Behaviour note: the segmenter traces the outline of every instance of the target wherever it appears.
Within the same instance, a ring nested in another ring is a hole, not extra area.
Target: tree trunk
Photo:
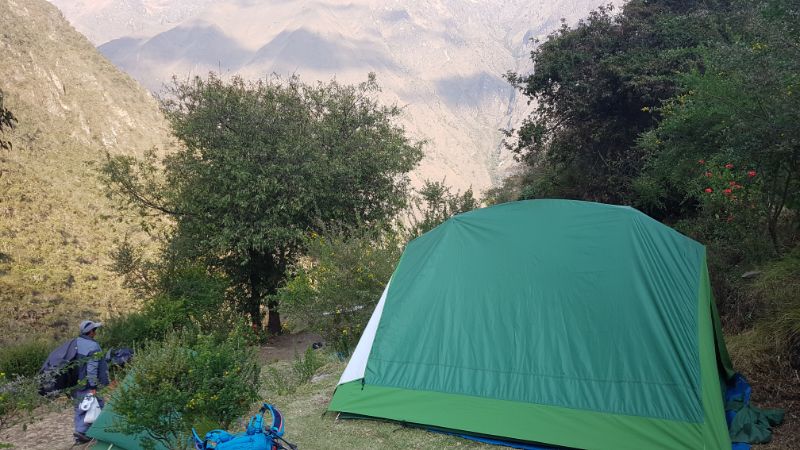
[[[260,308],[261,302],[261,291],[259,279],[255,271],[251,270],[249,276],[250,299],[248,299],[247,310],[251,318],[252,325],[255,332],[258,333],[262,330],[263,325]]]
[[[269,301],[268,304],[268,332],[272,335],[279,335],[283,333],[281,322],[280,315],[277,309],[278,305],[276,301]]]

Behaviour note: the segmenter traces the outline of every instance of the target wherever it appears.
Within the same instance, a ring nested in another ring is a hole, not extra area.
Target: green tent
[[[97,441],[91,446],[92,450],[137,450],[141,448],[141,435],[127,435],[114,430],[113,426],[122,422],[124,419],[116,415],[111,402],[107,402],[100,415],[86,434]],[[168,450],[162,445],[157,442],[154,450]],[[127,377],[125,382],[130,382]]]
[[[723,408],[721,380],[732,374],[711,295],[704,246],[631,208],[565,200],[536,200],[504,204],[458,215],[408,245],[365,330],[328,406],[331,411],[392,420],[439,430],[516,442],[596,449],[731,449]]]

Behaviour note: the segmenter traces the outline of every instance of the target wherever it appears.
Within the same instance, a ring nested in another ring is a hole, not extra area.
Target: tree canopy
[[[608,7],[600,8],[572,29],[565,25],[533,50],[534,71],[526,75],[511,73],[507,76],[536,106],[533,113],[517,130],[508,130],[507,144],[528,169],[506,183],[505,190],[514,189],[520,197],[562,197],[635,205],[657,218],[674,223],[703,216],[710,218],[699,238],[736,240],[769,232],[776,252],[797,233],[797,227],[779,222],[791,222],[798,205],[800,158],[797,127],[798,47],[797,4],[789,0],[731,1],[630,1],[617,14]],[[710,225],[719,218],[742,224]]]
[[[642,151],[634,145],[639,134],[656,126],[658,117],[647,109],[683,91],[674,74],[700,66],[698,46],[719,35],[713,14],[708,14],[709,2],[693,1],[672,1],[650,2],[633,0],[618,14],[610,7],[601,7],[572,29],[565,24],[532,52],[534,71],[526,76],[510,72],[506,77],[537,105],[532,115],[516,130],[508,130],[508,146],[525,164],[546,175],[537,178],[528,195],[537,197],[552,196],[618,203],[628,196],[633,178],[637,176],[643,164]]]
[[[280,332],[280,320],[274,294],[293,255],[301,249],[303,236],[328,224],[376,224],[394,217],[405,205],[409,173],[422,157],[421,144],[408,139],[403,129],[393,122],[401,112],[396,106],[380,106],[374,97],[378,87],[372,75],[363,84],[352,86],[336,83],[303,84],[296,78],[248,82],[236,77],[228,82],[212,74],[207,78],[173,83],[162,106],[182,147],[178,151],[159,160],[154,154],[144,161],[122,156],[110,158],[103,171],[111,193],[147,215],[154,212],[171,216],[176,224],[169,238],[170,251],[182,257],[204,262],[210,269],[223,271],[233,283],[235,300],[251,315],[254,325],[261,327],[261,304],[269,303],[269,331]]]

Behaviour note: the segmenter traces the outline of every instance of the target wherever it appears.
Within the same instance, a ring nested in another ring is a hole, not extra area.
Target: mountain
[[[89,41],[70,25],[56,7],[44,0],[0,0],[0,88],[4,91],[6,105],[18,119],[18,125],[9,136],[14,150],[0,150],[0,329],[4,330],[0,342],[30,330],[51,331],[56,335],[72,333],[79,318],[101,317],[115,310],[131,307],[131,296],[109,271],[109,254],[116,238],[128,235],[135,241],[147,245],[132,219],[118,214],[103,194],[96,170],[106,153],[138,155],[153,147],[166,149],[170,141],[167,125],[150,93],[104,58]]]
[[[181,78],[191,75],[204,75],[210,70],[252,78],[264,76],[298,74],[306,81],[336,79],[346,82],[365,81],[368,72],[375,72],[383,88],[382,99],[405,106],[404,126],[416,138],[428,140],[427,156],[415,176],[417,182],[425,178],[443,180],[461,190],[471,186],[480,192],[499,179],[512,164],[511,155],[502,150],[500,129],[514,126],[530,109],[501,76],[509,70],[528,72],[533,38],[542,38],[560,25],[562,17],[573,23],[606,0],[426,0],[228,0],[191,2],[186,0],[52,0],[81,31],[93,38],[103,55],[156,93],[174,74]]]

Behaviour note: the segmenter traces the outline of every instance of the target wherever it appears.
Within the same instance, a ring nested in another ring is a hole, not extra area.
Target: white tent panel
[[[338,384],[341,384],[364,378],[367,363],[382,314],[387,294],[391,280],[390,280],[385,289],[353,353],[349,362],[340,379]]]

